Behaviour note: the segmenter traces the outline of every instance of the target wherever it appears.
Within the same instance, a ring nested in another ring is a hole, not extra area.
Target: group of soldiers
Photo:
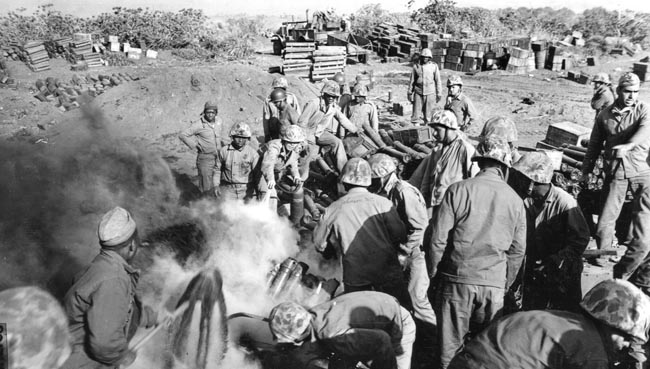
[[[415,349],[423,351],[426,365],[442,368],[579,368],[642,367],[650,322],[650,240],[646,228],[650,222],[650,167],[647,160],[650,147],[650,123],[647,105],[638,100],[640,81],[632,72],[621,75],[612,103],[598,109],[583,169],[588,174],[597,156],[604,150],[607,178],[596,236],[598,248],[612,248],[613,227],[628,188],[632,190],[634,209],[626,253],[614,267],[612,279],[599,283],[583,297],[581,286],[582,256],[591,236],[585,217],[573,197],[551,183],[554,164],[544,152],[518,152],[516,123],[506,117],[492,117],[484,123],[476,148],[462,130],[477,119],[470,101],[460,92],[461,78],[450,77],[446,109],[435,109],[441,99],[439,70],[424,51],[421,63],[414,66],[410,98],[433,131],[438,145],[407,180],[401,178],[395,159],[380,152],[365,159],[346,153],[344,139],[378,127],[377,108],[367,100],[368,88],[360,83],[350,88],[341,77],[325,82],[320,96],[301,106],[283,78],[276,79],[263,109],[265,143],[258,152],[250,144],[252,133],[247,123],[235,123],[230,129],[230,143],[221,142],[222,123],[216,103],[206,102],[201,118],[179,136],[196,153],[201,192],[232,200],[272,199],[290,204],[290,222],[298,225],[306,207],[303,185],[308,178],[310,166],[323,159],[329,168],[325,176],[339,184],[341,196],[318,215],[312,239],[314,247],[326,258],[340,258],[344,293],[321,305],[306,307],[296,302],[282,302],[271,311],[268,321],[275,340],[293,354],[291,367],[315,367],[324,356],[346,368],[361,360],[373,368],[410,369]],[[108,368],[130,365],[137,355],[127,345],[138,327],[159,324],[159,314],[142,304],[136,293],[139,272],[130,265],[140,245],[136,223],[129,211],[118,207],[105,214],[97,228],[101,252],[77,278],[64,299],[69,345],[52,346],[45,367]],[[3,292],[2,321],[24,320],[29,311],[19,311],[16,295],[41,292],[16,289]],[[608,94],[599,84],[595,94]],[[59,327],[62,319],[54,319],[51,327]],[[63,314],[60,308],[53,315]]]

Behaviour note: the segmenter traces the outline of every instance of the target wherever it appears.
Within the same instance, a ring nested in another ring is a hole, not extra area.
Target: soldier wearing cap
[[[7,338],[7,342],[0,340],[0,350],[7,349],[8,357],[0,356],[0,366],[10,362],[10,368],[49,369],[57,369],[61,367],[69,356],[71,352],[67,318],[65,312],[57,300],[47,292],[37,287],[19,287],[3,290],[0,294],[0,323],[6,324],[7,331],[0,333]],[[4,355],[3,351],[0,355]]]
[[[448,78],[447,83],[448,93],[444,109],[452,111],[456,116],[461,131],[466,131],[477,118],[478,114],[470,98],[462,92],[463,82],[459,75],[452,75]]]
[[[575,312],[559,311],[535,311],[514,313],[496,321],[467,344],[449,365],[449,369],[484,368],[555,369],[573,368],[580,369],[641,368],[641,363],[630,351],[636,343],[648,341],[647,329],[650,325],[650,302],[647,297],[631,283],[621,280],[607,280],[599,283],[588,292],[580,304],[581,309]]]
[[[591,134],[587,151],[582,168],[584,176],[592,172],[596,160],[602,149],[605,163],[604,171],[606,175],[604,189],[605,200],[599,217],[595,239],[599,249],[608,249],[612,247],[616,220],[619,216],[629,187],[633,195],[633,210],[630,239],[625,254],[614,268],[614,277],[628,279],[643,290],[650,291],[650,165],[647,160],[650,152],[650,110],[645,103],[638,101],[640,81],[637,75],[632,73],[626,73],[620,77],[617,89],[618,97],[614,103],[603,110],[597,117]]]
[[[196,150],[197,154],[197,160],[196,162],[199,178],[198,188],[202,194],[212,194],[212,187],[213,169],[216,163],[216,156],[218,151],[221,147],[221,132],[223,123],[220,117],[217,116],[218,112],[217,104],[213,102],[206,102],[199,121],[194,122],[179,135],[179,139],[184,143],[192,150]]]
[[[527,229],[526,262],[524,280],[523,307],[526,310],[539,310],[552,309],[576,311],[582,297],[581,285],[582,261],[582,254],[588,244],[590,236],[588,225],[575,199],[565,191],[552,185],[553,167],[551,159],[543,152],[526,152],[513,166],[513,187],[524,200],[527,218]]]
[[[478,171],[478,167],[472,160],[475,149],[460,130],[455,116],[452,112],[439,110],[434,114],[430,124],[439,143],[437,148],[427,157],[423,160],[409,179],[409,183],[419,189],[424,197],[430,217],[440,204],[447,188],[454,183],[474,176]]]
[[[259,159],[259,155],[256,150],[250,147],[249,142],[252,136],[250,127],[245,123],[235,123],[231,129],[230,134],[232,141],[229,145],[222,147],[218,152],[216,164],[214,170],[213,183],[216,197],[225,199],[236,200],[244,200],[252,198],[255,188],[255,171],[257,167]]]
[[[356,133],[358,130],[356,126],[351,123],[342,111],[337,102],[341,95],[339,86],[335,81],[325,80],[321,93],[321,96],[306,103],[303,112],[299,118],[298,125],[304,129],[307,135],[307,141],[311,144],[317,144],[321,149],[321,153],[327,157],[330,158],[339,174],[348,159],[341,138],[336,136],[340,130],[340,127],[351,133]]]
[[[368,92],[368,88],[362,84],[354,86],[353,92],[355,99],[349,104],[345,110],[345,114],[349,119],[357,128],[362,133],[364,124],[371,128],[376,132],[378,131],[379,127],[378,113],[375,104],[367,100]]]
[[[101,249],[88,268],[77,277],[74,284],[64,297],[64,304],[70,327],[72,353],[64,368],[114,368],[120,365],[128,365],[135,360],[136,354],[128,349],[128,344],[139,326],[148,327],[157,324],[157,315],[150,307],[144,307],[136,294],[139,272],[129,264],[137,253],[140,243],[135,221],[127,210],[120,207],[115,207],[103,216],[98,227],[98,235]]]
[[[407,97],[409,101],[413,103],[413,110],[411,119],[411,123],[418,124],[421,113],[423,116],[424,125],[428,124],[433,113],[436,105],[442,98],[442,87],[439,66],[431,60],[433,56],[430,49],[424,48],[420,56],[420,63],[414,65],[411,73],[407,91]]]
[[[595,116],[597,117],[600,112],[607,107],[613,103],[614,103],[615,99],[614,91],[612,87],[609,75],[606,73],[602,72],[595,75],[592,81],[594,86],[594,93],[591,100],[591,106],[596,112]]]
[[[432,225],[432,239],[428,247],[431,271],[437,285],[434,303],[438,326],[438,337],[441,349],[440,368],[445,369],[451,360],[462,347],[470,332],[479,332],[502,313],[505,292],[512,284],[524,258],[526,239],[526,217],[523,202],[513,189],[506,184],[511,156],[507,143],[501,137],[489,136],[479,143],[474,159],[482,170],[474,177],[450,185],[443,198]]]
[[[370,193],[367,188],[371,185],[371,169],[367,161],[360,158],[352,158],[346,163],[340,179],[347,193],[329,206],[314,231],[314,244],[317,250],[327,256],[337,254],[342,258],[343,281],[346,292],[365,290],[374,290],[387,293],[395,297],[404,306],[410,309],[411,305],[406,283],[398,259],[399,245],[406,241],[406,229],[391,201],[378,195]]]

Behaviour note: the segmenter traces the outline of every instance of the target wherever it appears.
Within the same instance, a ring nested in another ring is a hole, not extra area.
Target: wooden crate
[[[633,63],[633,71],[636,72],[648,72],[648,71],[650,64],[650,63],[644,63],[640,62],[638,63]]]
[[[401,142],[407,146],[411,146],[417,143],[421,143],[428,142],[433,140],[433,135],[431,129],[428,127],[417,126],[419,127],[409,127],[397,129],[393,130],[394,139]]]
[[[549,126],[544,142],[555,147],[560,147],[564,144],[573,145],[580,145],[580,142],[584,139],[589,139],[591,133],[590,129],[572,122],[564,122],[554,123]]]

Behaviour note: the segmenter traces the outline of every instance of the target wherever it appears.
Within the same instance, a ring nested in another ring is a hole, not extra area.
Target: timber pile
[[[315,49],[315,42],[287,42],[284,50],[282,70],[283,74],[288,75],[295,75],[293,76],[309,78],[313,62],[312,59],[312,54]]]
[[[42,41],[33,41],[27,43],[23,46],[23,50],[25,54],[26,60],[25,60],[29,68],[34,72],[38,72],[48,70],[50,69],[49,56]]]
[[[319,46],[317,50],[313,51],[313,58],[314,62],[312,67],[311,78],[312,81],[318,81],[327,78],[332,78],[337,72],[343,72],[346,63],[347,53],[347,48],[344,46]]]
[[[639,62],[637,63],[633,63],[633,73],[637,74],[638,75],[641,82],[646,82],[650,81],[650,75],[648,72],[650,65],[650,63],[644,62]]]

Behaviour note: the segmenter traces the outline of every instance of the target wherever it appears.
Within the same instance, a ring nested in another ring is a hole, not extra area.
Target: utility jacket
[[[190,149],[195,150],[200,154],[216,154],[217,150],[221,147],[221,132],[223,124],[221,118],[217,116],[212,124],[201,117],[200,121],[192,122],[188,128],[181,133],[179,137]]]
[[[456,97],[448,96],[445,104],[444,109],[451,111],[455,114],[458,124],[462,127],[467,125],[471,125],[478,117],[478,114],[472,102],[467,95],[461,92]]]
[[[407,239],[406,243],[402,245],[402,251],[408,255],[416,255],[420,254],[425,231],[429,223],[429,219],[425,202],[422,195],[419,190],[407,182],[402,180],[396,179],[394,182],[387,185],[388,191],[387,196],[392,202],[407,229]]]
[[[319,97],[306,103],[304,110],[300,116],[297,124],[304,129],[308,137],[308,140],[315,142],[315,138],[319,138],[322,133],[326,131],[336,136],[341,126],[350,133],[355,133],[358,131],[357,127],[350,122],[337,104],[327,106],[323,98]]]
[[[257,167],[259,159],[259,153],[248,144],[238,150],[231,143],[230,145],[221,148],[218,153],[213,176],[213,184],[216,188],[221,184],[252,184],[254,181],[254,171]]]
[[[419,64],[414,65],[411,73],[408,87],[407,94],[415,93],[421,95],[429,95],[434,94],[438,97],[442,97],[442,86],[439,67],[436,63],[431,62],[423,65]]]
[[[650,166],[648,162],[650,147],[650,118],[648,106],[642,102],[638,102],[632,107],[621,107],[618,101],[607,107],[597,116],[590,138],[587,153],[583,162],[583,173],[590,173],[600,152],[604,149],[605,171],[608,176],[621,179],[650,174]],[[633,143],[636,145],[621,159],[615,158],[614,146],[626,143]]]
[[[603,336],[592,319],[584,314],[552,310],[550,311],[536,311],[520,312],[508,315],[494,322],[476,337],[467,343],[463,349],[451,362],[448,369],[482,368],[486,369],[501,368],[536,369],[610,369],[609,354],[604,343]]]
[[[136,295],[136,288],[139,276],[139,272],[129,265],[123,258],[113,251],[102,249],[89,266],[76,280],[74,284],[64,297],[64,305],[68,317],[71,337],[72,354],[62,368],[76,369],[115,368],[127,352],[128,343],[139,325],[149,325],[154,318],[147,313],[148,309],[143,310],[139,299]]]
[[[510,287],[518,272],[524,257],[526,241],[526,217],[523,202],[520,198],[504,180],[497,168],[487,168],[480,171],[476,177],[452,184],[448,189],[432,221],[432,239],[428,249],[433,273],[438,272],[443,280],[458,283],[506,288]]]
[[[455,140],[445,146],[441,144],[427,157],[420,163],[418,167],[409,179],[409,183],[413,185],[420,190],[428,207],[439,205],[442,200],[446,190],[450,185],[457,182],[474,176],[478,171],[478,167],[476,163],[471,160],[475,150],[471,143],[465,137],[461,132]]]
[[[353,286],[359,286],[381,284],[402,273],[397,254],[400,244],[406,242],[406,229],[390,200],[375,194],[370,193],[364,188],[358,187],[352,189],[345,195],[330,205],[326,210],[313,235],[315,247],[320,252],[324,252],[329,247],[333,247],[342,258],[343,283]]]

